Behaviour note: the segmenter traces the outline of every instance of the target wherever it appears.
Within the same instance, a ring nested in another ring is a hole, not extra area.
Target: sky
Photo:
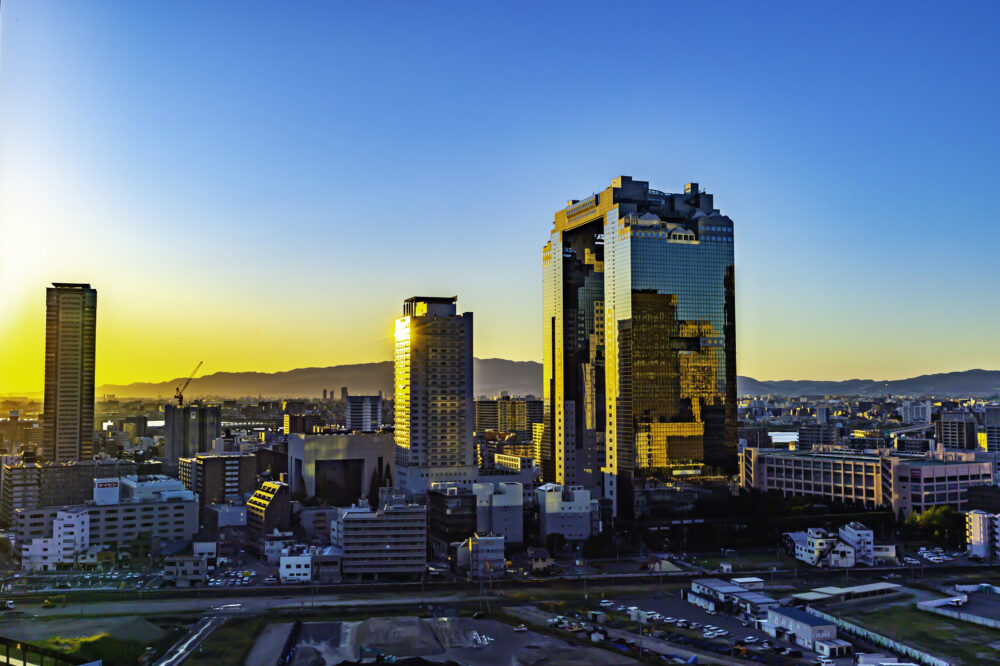
[[[723,2],[583,3],[74,2],[3,0],[0,10],[0,393],[39,391],[44,381],[44,289],[50,282],[88,282],[98,289],[97,384],[184,377],[202,359],[202,372],[287,369],[390,359],[392,325],[409,295],[459,295],[459,309],[475,312],[475,355],[523,360],[541,360],[541,252],[557,209],[627,174],[668,192],[698,181],[735,222],[738,372],[759,379],[893,378],[973,368],[1000,369],[999,311],[1000,47],[993,34],[1000,21],[999,3]]]

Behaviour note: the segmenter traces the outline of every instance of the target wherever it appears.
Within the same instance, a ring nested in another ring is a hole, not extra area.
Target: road
[[[22,607],[28,616],[34,615],[40,618],[73,616],[132,615],[150,616],[160,614],[183,613],[211,613],[221,615],[261,614],[302,609],[316,609],[347,606],[360,607],[394,606],[429,603],[437,604],[473,601],[477,599],[475,595],[435,593],[403,595],[386,592],[364,596],[325,594],[312,597],[280,596],[243,596],[198,598],[194,597],[184,598],[116,601],[108,600],[75,603],[71,601],[66,605],[48,609],[28,606]]]
[[[225,618],[214,616],[203,618],[191,628],[188,633],[169,649],[163,657],[155,662],[154,666],[178,666],[219,626],[224,623]]]

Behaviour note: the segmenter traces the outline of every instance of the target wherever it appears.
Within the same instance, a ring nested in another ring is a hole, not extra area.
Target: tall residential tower
[[[94,410],[96,315],[97,292],[88,284],[54,283],[47,291],[43,448],[42,453],[47,460],[57,462],[88,460],[92,457]]]
[[[396,320],[394,362],[395,432],[397,471],[400,484],[407,492],[422,494],[433,482],[456,481],[470,484],[476,480],[477,468],[473,444],[474,419],[472,354],[473,334],[473,313],[456,314],[456,297],[413,297],[404,302],[404,316]]]
[[[733,470],[736,458],[736,386],[733,222],[714,208],[713,196],[702,191],[692,182],[681,195],[650,189],[648,183],[622,176],[603,191],[557,212],[551,237],[544,250],[544,356],[546,411],[543,471],[554,482],[594,486],[602,479],[604,496],[613,500],[616,515],[632,515],[633,479],[645,469],[670,466],[673,462],[697,461]]]

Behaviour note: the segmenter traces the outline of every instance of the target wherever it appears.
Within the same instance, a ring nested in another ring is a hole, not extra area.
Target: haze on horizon
[[[391,359],[392,325],[404,298],[417,294],[459,295],[459,309],[475,312],[475,356],[541,360],[541,251],[557,209],[627,174],[669,192],[698,181],[735,224],[738,373],[758,379],[891,379],[974,368],[1000,368],[1000,312],[991,302],[1000,285],[994,257],[1000,240],[996,112],[1000,102],[999,47],[991,35],[1000,13],[996,3],[911,3],[903,13],[888,5],[789,3],[636,4],[628,14],[582,3],[348,6],[319,3],[85,3],[7,0],[0,13],[0,394],[39,391],[44,379],[44,288],[53,281],[90,282],[98,291],[97,385],[185,377],[200,359],[203,371],[273,371]]]

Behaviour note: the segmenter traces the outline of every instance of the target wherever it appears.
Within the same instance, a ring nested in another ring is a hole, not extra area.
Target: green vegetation
[[[912,606],[877,606],[861,611],[842,615],[843,619],[936,656],[954,661],[959,664],[972,664],[995,663],[1000,657],[1000,651],[990,648],[989,644],[1000,640],[1000,632],[919,610]]]
[[[162,638],[150,644],[144,642],[118,639],[104,633],[81,637],[53,637],[38,644],[42,647],[61,652],[85,660],[101,660],[105,666],[133,666],[148,647],[153,647],[157,654],[163,654],[180,634],[180,631],[170,631]]]
[[[271,618],[258,616],[243,618],[231,618],[210,634],[194,653],[185,662],[185,666],[242,666],[257,637]]]
[[[902,525],[904,533],[909,537],[908,541],[916,537],[928,540],[938,545],[951,548],[964,546],[965,532],[965,519],[964,514],[954,511],[950,506],[934,506],[918,514],[912,512]]]

